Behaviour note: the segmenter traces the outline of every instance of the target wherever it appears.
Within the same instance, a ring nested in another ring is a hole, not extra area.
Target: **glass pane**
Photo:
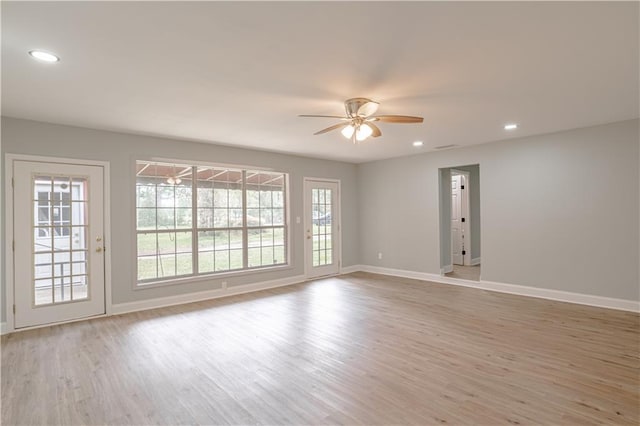
[[[175,205],[175,188],[171,185],[167,185],[166,183],[157,186],[157,207],[169,207],[173,208]]]
[[[214,231],[204,231],[202,232],[198,232],[198,251],[212,251],[214,248]]]
[[[197,188],[198,192],[197,204],[199,208],[206,207],[213,207],[213,191],[210,181],[206,183],[198,183],[199,187]],[[209,187],[200,187],[200,185],[209,185]]]
[[[247,207],[250,208],[258,208],[260,204],[260,195],[259,191],[251,190],[247,190]]]
[[[86,227],[82,226],[83,227],[72,227],[72,237],[71,241],[73,250],[83,250],[87,248],[87,231]]]
[[[273,230],[274,236],[274,245],[284,245],[284,228],[276,228]]]
[[[273,255],[274,259],[274,263],[278,264],[282,264],[286,262],[285,255],[285,251],[283,246],[277,246],[272,250],[274,250]]]
[[[157,260],[156,256],[147,256],[143,257],[138,257],[138,280],[143,280],[157,278]]]
[[[266,246],[273,246],[273,230],[271,229],[263,229],[261,233],[261,246],[265,247]]]
[[[50,253],[39,253],[34,255],[35,279],[52,277],[53,273],[52,254]]]
[[[258,209],[247,209],[247,225],[248,227],[252,227],[259,226],[260,224],[260,210]]]
[[[214,206],[216,207],[223,208],[227,208],[228,206],[228,197],[229,199],[228,189],[224,188],[215,188],[214,191]]]
[[[284,223],[284,209],[274,209],[272,210],[273,218],[273,225],[283,225]]]
[[[228,209],[215,209],[214,212],[214,227],[219,228],[225,228],[229,227],[228,213]]]
[[[230,209],[229,212],[229,226],[232,227],[243,227],[242,209]]]
[[[137,188],[136,207],[156,207],[156,189],[155,185],[151,184],[147,184],[145,185],[137,185],[136,190]]]
[[[192,254],[190,253],[180,253],[182,254],[177,254],[176,258],[177,264],[177,275],[185,275],[193,273]]]
[[[171,255],[159,255],[158,272],[158,276],[163,277],[176,276],[176,260],[175,255],[171,254]]]
[[[198,252],[198,267],[199,273],[205,273],[214,271],[214,256],[212,251],[208,251],[204,252]]]
[[[190,174],[181,176],[182,181],[180,185],[175,185],[175,207],[188,207],[190,210],[192,207],[192,185],[190,177],[191,175],[189,171]]]
[[[50,279],[42,279],[34,281],[34,304],[36,305],[49,304],[53,303],[53,296],[52,287],[53,279],[49,278]]]
[[[230,269],[239,269],[243,268],[243,261],[242,250],[240,249],[236,249],[234,250],[230,250]]]
[[[271,209],[261,209],[260,212],[260,225],[263,226],[268,226],[272,225],[273,221],[272,217],[272,213]]]
[[[261,264],[261,248],[257,247],[258,248],[249,248],[248,251],[248,267],[253,267],[260,266]]]
[[[240,189],[230,189],[229,192],[229,207],[236,208],[242,208],[242,190]]]
[[[74,201],[88,201],[88,187],[86,178],[78,177],[74,177],[71,180],[72,189],[71,187],[71,199]]]
[[[235,231],[230,231],[229,236],[230,234],[230,240],[229,245],[231,249],[242,249],[243,245],[243,234],[241,230],[233,230]]]
[[[198,221],[198,228],[213,228],[214,224],[213,213],[213,209],[197,209]]]
[[[224,271],[229,270],[229,253],[228,249],[223,251],[216,251],[214,252],[215,258],[215,271]]]
[[[70,249],[71,242],[69,237],[70,233],[70,227],[54,227],[54,251],[65,251]]]
[[[138,256],[149,255],[154,255],[157,253],[157,249],[156,242],[157,234],[153,233],[148,233],[144,234],[137,234],[137,252]]]
[[[263,247],[262,250],[262,265],[265,266],[273,265],[275,263],[273,257],[273,248],[271,247]]]
[[[87,222],[87,218],[86,216],[88,212],[87,206],[86,202],[73,202],[71,206],[71,211],[70,220],[72,225],[79,225]]]
[[[158,208],[157,211],[157,215],[158,229],[174,229],[175,225],[175,217],[173,208]]]
[[[248,246],[251,247],[260,247],[261,243],[261,230],[259,229],[250,229],[247,231],[248,241]]]
[[[73,285],[73,292],[72,300],[79,300],[88,298],[88,280],[86,275],[81,276],[74,276],[72,285]]]
[[[137,229],[139,230],[156,229],[156,210],[149,208],[137,208]]]
[[[272,205],[272,199],[271,194],[272,196],[272,191],[264,191],[264,190],[260,192],[260,207],[262,208],[266,207],[270,208]]]
[[[181,253],[191,253],[193,248],[192,245],[192,232],[179,232],[175,234],[176,236],[176,252]]]
[[[158,233],[158,253],[162,254],[175,253],[176,247],[176,234],[172,232],[168,233]]]
[[[229,231],[216,231],[214,237],[215,241],[214,239],[215,248],[216,250],[223,249],[228,249],[229,247]]]
[[[176,208],[175,212],[176,220],[176,228],[192,228],[192,208]]]
[[[65,302],[71,300],[71,276],[65,276],[67,277],[54,278],[54,302]]]
[[[52,176],[36,176],[33,178],[34,200],[42,202],[40,203],[46,204],[51,201],[52,189]]]
[[[87,274],[87,263],[85,262],[75,262],[73,263],[72,264],[72,275],[74,276]]]

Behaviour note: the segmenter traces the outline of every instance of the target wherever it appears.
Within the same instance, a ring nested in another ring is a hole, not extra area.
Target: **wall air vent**
[[[448,144],[450,145],[445,145],[434,147],[434,149],[439,150],[451,149],[452,148],[457,147],[460,145],[452,144]]]

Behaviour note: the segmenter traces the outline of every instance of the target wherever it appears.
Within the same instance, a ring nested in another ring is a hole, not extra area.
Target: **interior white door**
[[[15,161],[13,170],[14,186],[14,238],[15,242],[14,259],[15,268],[14,281],[15,328],[18,328],[71,320],[105,313],[104,268],[104,169],[100,166],[21,161]]]
[[[463,237],[464,239],[462,220],[462,192],[461,188],[462,184],[462,175],[451,175],[451,195],[452,199],[451,208],[451,235],[452,257],[452,263],[458,265],[463,265]]]
[[[334,181],[328,181],[309,179],[305,179],[305,276],[309,278],[338,274],[340,270],[340,240],[339,217],[340,207],[339,184]]]

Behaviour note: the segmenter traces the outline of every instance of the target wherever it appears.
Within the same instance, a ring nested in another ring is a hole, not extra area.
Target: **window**
[[[140,284],[174,278],[253,269],[287,264],[286,211],[286,191],[287,175],[283,173],[212,166],[200,166],[138,161],[136,185],[137,245],[137,277]]]

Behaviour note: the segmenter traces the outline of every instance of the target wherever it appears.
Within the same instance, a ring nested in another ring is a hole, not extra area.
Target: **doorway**
[[[305,239],[305,276],[310,279],[324,276],[337,275],[340,271],[340,235],[340,188],[339,181],[309,178],[304,178],[304,211]]]
[[[479,165],[467,165],[440,169],[440,199],[441,273],[449,277],[476,281],[480,280],[481,257],[480,252],[481,243],[480,222],[480,176]]]
[[[15,328],[21,328],[65,321],[104,314],[106,310],[105,301],[105,171],[103,166],[39,161],[13,160],[12,165],[13,197],[12,214],[13,261],[14,269],[12,280],[13,300],[13,324]]]

